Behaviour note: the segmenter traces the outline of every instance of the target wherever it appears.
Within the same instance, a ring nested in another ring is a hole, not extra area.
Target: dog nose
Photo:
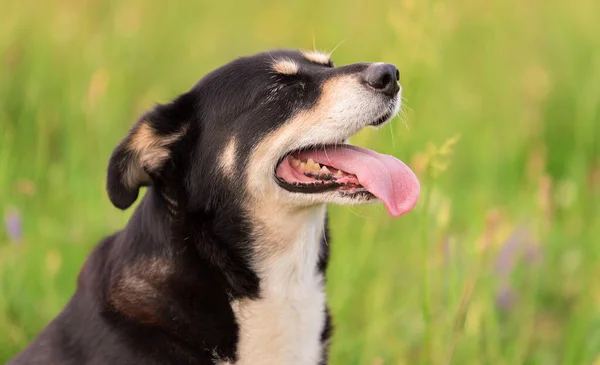
[[[379,64],[373,64],[366,69],[365,74],[365,79],[368,85],[377,91],[385,94],[389,96],[394,96],[399,91],[399,87],[398,83],[400,76],[398,68],[391,64],[377,63]]]

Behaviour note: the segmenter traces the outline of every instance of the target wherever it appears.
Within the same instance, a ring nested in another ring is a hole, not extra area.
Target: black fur
[[[280,126],[301,110],[311,108],[319,98],[323,81],[335,74],[361,71],[366,67],[363,63],[338,68],[311,62],[295,51],[273,51],[236,60],[208,74],[189,91],[168,104],[158,105],[141,118],[111,156],[107,180],[108,195],[116,207],[126,209],[136,201],[141,186],[148,186],[146,193],[126,227],[121,231],[103,240],[88,258],[78,278],[78,288],[64,309],[11,364],[214,364],[215,359],[236,361],[238,329],[230,303],[234,299],[259,297],[259,278],[250,265],[251,247],[258,244],[250,236],[250,222],[239,207],[244,200],[244,191],[221,174],[215,162],[231,135],[242,141],[238,146],[234,181],[244,181],[245,158],[263,137]],[[148,164],[140,163],[140,155],[131,149],[132,139],[141,128],[148,128],[161,146],[169,157]],[[272,59],[285,56],[296,61],[304,69],[300,75],[278,75],[270,69]],[[318,268],[322,273],[326,270],[329,253],[328,238],[324,236]],[[321,337],[325,348],[331,334],[331,320],[326,307],[327,314]],[[327,362],[325,349],[322,364]]]

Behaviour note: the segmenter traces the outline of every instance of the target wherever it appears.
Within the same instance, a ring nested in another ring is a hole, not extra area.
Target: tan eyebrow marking
[[[282,58],[284,59],[279,59],[274,62],[272,66],[273,70],[278,73],[286,75],[294,75],[298,73],[299,69],[299,65],[295,62],[292,60],[288,58]]]
[[[324,65],[329,65],[330,63],[330,54],[328,54],[314,50],[312,51],[303,51],[301,52],[304,57],[308,60],[312,62]]]

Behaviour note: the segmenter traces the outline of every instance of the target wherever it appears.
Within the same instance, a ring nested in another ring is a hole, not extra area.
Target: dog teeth
[[[309,158],[306,163],[305,168],[306,169],[312,171],[319,171],[321,168],[321,166],[317,163],[312,160],[312,158]]]
[[[306,161],[302,161],[292,156],[291,155],[290,160],[292,166],[301,170],[303,170],[304,175],[318,179],[323,180],[330,180],[334,178],[333,172],[325,165],[321,165],[313,160],[312,158],[308,158]],[[337,170],[335,177],[340,177],[346,174],[341,171],[342,170]]]

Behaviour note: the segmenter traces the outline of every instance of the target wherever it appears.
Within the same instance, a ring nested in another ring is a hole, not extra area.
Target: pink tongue
[[[317,163],[324,164],[357,176],[360,184],[384,203],[390,215],[396,217],[408,212],[416,205],[420,192],[420,185],[415,175],[409,167],[395,157],[378,153],[371,150],[349,145],[343,145],[320,150],[307,151],[298,155],[302,161],[311,158]]]

